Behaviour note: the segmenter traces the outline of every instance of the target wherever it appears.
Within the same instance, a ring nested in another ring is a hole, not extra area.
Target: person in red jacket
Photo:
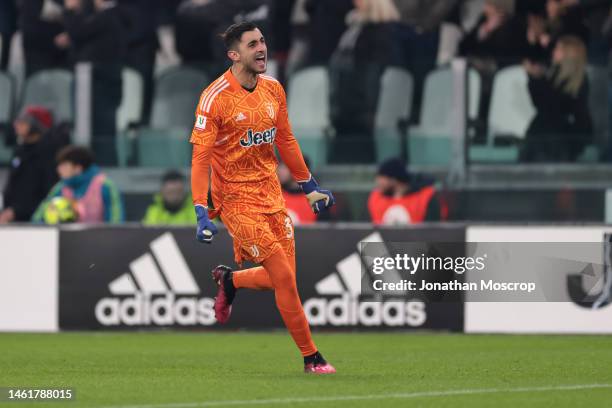
[[[425,177],[408,173],[405,163],[399,159],[390,159],[380,165],[376,178],[376,187],[369,196],[368,207],[372,222],[377,225],[396,225],[415,224],[427,221],[439,221],[443,219],[440,200],[433,180]]]

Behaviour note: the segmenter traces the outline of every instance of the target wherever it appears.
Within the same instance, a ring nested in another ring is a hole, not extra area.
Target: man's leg
[[[236,289],[241,288],[260,290],[274,290],[273,285],[269,275],[263,266],[232,272],[232,280],[233,284]]]
[[[273,233],[278,241],[281,245],[289,261],[294,278],[296,274],[295,251],[295,244],[293,232],[293,226],[286,212],[270,215],[271,220],[270,225]],[[242,288],[258,290],[273,290],[274,288],[268,272],[263,265],[262,266],[232,272],[232,280],[235,288]]]
[[[283,250],[280,248],[263,261],[264,268],[268,273],[274,288],[276,304],[286,326],[303,356],[310,356],[318,351],[312,340],[311,334],[308,322],[305,315],[297,289],[296,280],[289,262]]]
[[[264,266],[241,271],[224,273],[225,283],[231,291],[239,287],[246,287],[256,289],[273,289],[275,293],[276,305],[286,326],[304,358],[305,371],[309,373],[325,374],[334,373],[335,369],[327,363],[314,344],[306,317],[301,302],[297,288],[296,279],[295,246],[292,223],[285,211],[267,216],[262,224],[261,216],[257,216],[243,214],[238,217],[250,224],[257,218],[257,231],[233,229],[240,224],[230,222],[234,219],[226,216],[226,224],[234,240],[235,251],[240,251],[241,256],[237,256],[237,261],[247,258]],[[218,270],[223,267],[218,267],[213,273]],[[223,286],[219,285],[222,293]]]
[[[236,289],[241,288],[260,290],[273,290],[274,287],[269,274],[264,266],[256,267],[232,272],[232,280],[233,284]],[[285,248],[284,249],[290,265],[294,277],[296,273],[295,260],[294,255],[290,254]]]
[[[295,276],[294,241],[285,238],[279,239],[276,223],[269,223],[271,215],[259,214],[251,214],[241,210],[239,211],[228,211],[223,214],[224,221],[233,239],[236,262],[240,264],[245,259],[260,263],[273,252],[278,249],[279,243],[290,257],[291,271]],[[268,273],[263,266],[233,272],[228,266],[220,265],[211,271],[213,279],[219,287],[215,302],[215,314],[218,322],[223,323],[227,322],[231,314],[232,305],[237,289],[242,288],[258,290],[274,290],[273,285]],[[257,248],[254,253],[253,248]]]

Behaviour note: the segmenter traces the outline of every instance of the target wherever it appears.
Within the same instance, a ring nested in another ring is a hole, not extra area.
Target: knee
[[[280,288],[288,290],[297,290],[296,280],[294,275],[288,269],[287,273],[282,274],[282,275],[277,277],[273,282],[274,288],[276,289]]]

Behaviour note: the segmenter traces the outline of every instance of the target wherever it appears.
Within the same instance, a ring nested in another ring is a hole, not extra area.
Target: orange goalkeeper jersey
[[[190,140],[193,145],[192,172],[192,188],[194,205],[207,205],[208,189],[210,180],[213,203],[216,211],[211,214],[211,219],[221,208],[268,213],[278,212],[284,208],[284,202],[276,171],[277,163],[274,147],[278,148],[281,157],[297,181],[306,181],[311,177],[298,144],[292,133],[288,117],[285,92],[281,84],[274,78],[259,74],[256,87],[253,91],[247,91],[239,83],[229,69],[202,93],[195,113],[196,119]]]

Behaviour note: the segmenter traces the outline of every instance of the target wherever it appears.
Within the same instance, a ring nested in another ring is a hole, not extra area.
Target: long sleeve
[[[201,205],[207,208],[208,202],[208,193],[210,182],[209,170],[211,162],[211,149],[206,146],[194,144],[193,146],[191,175],[191,186],[194,206]]]
[[[311,176],[310,172],[305,162],[299,145],[293,134],[289,120],[285,92],[279,83],[278,88],[280,103],[279,116],[277,124],[276,146],[284,163],[287,165],[294,179],[298,182],[304,182],[309,180]]]
[[[211,106],[206,110],[205,102],[209,100],[209,92],[205,91],[202,94],[195,113],[195,121],[190,140],[193,146],[191,170],[191,186],[194,206],[201,205],[207,208],[208,202],[208,193],[210,182],[210,176],[209,172],[212,158],[212,151],[217,137],[220,124],[220,116],[219,114],[222,110],[217,98],[211,101]]]

